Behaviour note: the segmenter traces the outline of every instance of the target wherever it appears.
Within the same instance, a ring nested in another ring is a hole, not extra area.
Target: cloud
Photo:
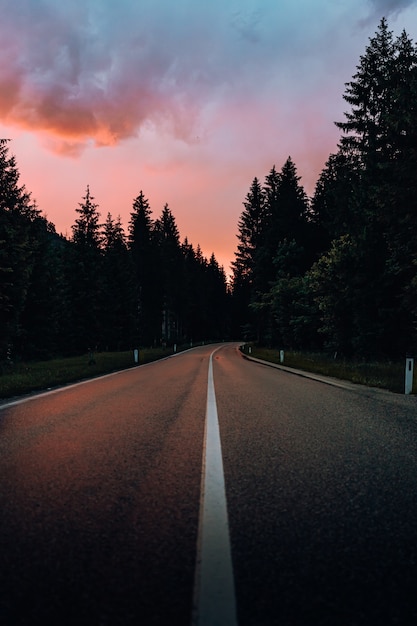
[[[110,145],[135,134],[146,120],[169,119],[178,131],[185,123],[182,109],[183,89],[180,83],[181,75],[176,69],[177,59],[171,55],[162,38],[158,40],[152,28],[151,20],[144,24],[139,13],[130,9],[128,3],[118,3],[117,11],[122,11],[122,20],[110,11],[102,11],[99,2],[72,2],[70,10],[55,2],[38,2],[11,3],[2,1],[0,32],[2,44],[2,55],[0,63],[0,111],[3,121],[61,137],[74,145],[92,138],[99,145]]]
[[[416,0],[368,0],[371,10],[368,16],[360,20],[360,24],[364,27],[375,24],[375,22],[381,20],[383,17],[388,18],[396,18],[404,11],[416,5],[417,4]]]
[[[285,23],[291,2],[283,1],[279,10],[271,0],[267,0],[261,10],[254,0],[202,3],[179,0],[174,4],[163,0],[119,1],[116,6],[96,0],[74,0],[70,3],[58,3],[53,0],[22,0],[18,3],[0,0],[2,56],[0,62],[0,113],[2,121],[60,138],[48,143],[65,152],[73,153],[91,139],[98,145],[112,145],[137,134],[145,124],[158,125],[186,141],[195,135],[195,123],[208,104],[229,96],[235,97],[253,86],[254,70],[259,94],[276,68],[271,61],[278,53],[281,58],[289,51],[290,39],[285,33]]]
[[[117,4],[94,0],[73,0],[69,3],[59,3],[54,0],[0,0],[0,38],[2,49],[0,60],[0,120],[9,125],[16,125],[42,134],[51,150],[76,157],[88,145],[114,145],[127,138],[134,137],[150,125],[188,142],[205,133],[201,126],[217,108],[249,99],[298,97],[312,89],[320,89],[320,79],[326,80],[326,69],[337,64],[335,53],[317,65],[318,76],[305,71],[318,52],[324,58],[324,48],[332,39],[344,15],[352,11],[351,2],[320,1],[320,11],[316,3],[309,0],[298,3],[288,0],[213,0],[209,3],[192,0],[140,0],[118,0]],[[370,0],[375,10],[398,11],[410,5],[412,0]]]
[[[387,17],[391,15],[396,15],[403,10],[417,3],[415,0],[370,0],[375,9],[375,13],[379,14],[381,17],[383,16]]]

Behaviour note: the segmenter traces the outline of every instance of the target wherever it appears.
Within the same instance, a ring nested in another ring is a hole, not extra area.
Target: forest
[[[133,201],[126,233],[120,219],[108,213],[105,221],[88,186],[77,208],[71,237],[63,237],[43,215],[20,180],[17,162],[7,139],[0,140],[0,362],[12,358],[38,359],[84,353],[90,350],[124,350],[142,346],[156,346],[206,340],[240,339],[278,348],[327,352],[355,358],[396,358],[408,352],[417,353],[417,49],[405,31],[396,38],[383,18],[360,60],[343,96],[348,108],[343,121],[335,122],[341,133],[336,152],[329,156],[310,199],[305,192],[291,156],[278,171],[274,165],[263,181],[252,179],[237,226],[237,245],[230,284],[214,254],[205,259],[199,246],[181,240],[174,215],[167,204],[156,219],[142,190]]]
[[[165,205],[159,218],[153,220],[149,203],[142,191],[134,200],[126,235],[119,218],[114,219],[110,213],[102,224],[99,209],[88,187],[76,211],[77,215],[70,240],[57,234],[54,227],[31,201],[30,195],[20,183],[15,156],[10,156],[7,141],[3,140],[0,144],[0,348],[2,359],[22,358],[29,359],[81,354],[89,351],[126,350],[143,346],[162,346],[184,341],[221,340],[226,334],[224,313],[228,305],[228,293],[225,273],[213,254],[208,260],[186,240],[181,244],[179,230],[171,210]]]
[[[344,99],[349,107],[343,121],[335,123],[341,132],[336,153],[330,155],[318,180],[313,197],[307,198],[293,161],[289,157],[280,171],[272,168],[262,184],[256,177],[250,187],[238,225],[238,246],[233,267],[233,315],[240,318],[234,329],[242,328],[244,338],[266,345],[310,351],[322,351],[360,359],[377,358],[389,359],[417,352],[417,49],[405,31],[396,39],[383,18],[359,61],[353,79],[345,85]]]

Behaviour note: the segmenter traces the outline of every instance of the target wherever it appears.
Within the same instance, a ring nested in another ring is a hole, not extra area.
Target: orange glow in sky
[[[167,202],[175,217],[182,238],[201,248],[208,258],[213,251],[228,273],[236,248],[237,224],[247,192],[255,175],[262,181],[274,164],[279,171],[290,155],[308,195],[312,195],[318,177],[330,154],[336,150],[339,133],[333,121],[343,121],[345,83],[352,78],[360,57],[383,15],[396,35],[404,28],[412,38],[417,35],[417,7],[412,0],[341,0],[262,1],[214,0],[210,4],[188,0],[174,4],[164,0],[120,0],[116,7],[94,0],[74,0],[70,3],[12,3],[0,0],[0,44],[0,137],[11,138],[10,150],[16,157],[21,180],[57,231],[70,236],[75,213],[88,184],[104,221],[108,212],[121,218],[126,231],[134,198],[143,190],[156,220]]]

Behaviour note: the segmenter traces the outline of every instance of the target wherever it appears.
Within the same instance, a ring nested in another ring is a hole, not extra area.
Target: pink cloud
[[[279,170],[290,154],[309,195],[331,151],[336,148],[339,133],[332,122],[342,120],[344,83],[349,80],[379,17],[372,26],[358,26],[361,17],[369,17],[370,4],[354,0],[336,3],[326,0],[296,5],[292,0],[248,0],[244,3],[214,0],[210,3],[118,0],[117,6],[97,0],[73,0],[69,3],[0,0],[0,42],[0,120],[4,125],[3,136],[16,137],[12,145],[21,170],[22,180],[60,232],[70,232],[76,209],[88,183],[103,213],[121,214],[124,225],[128,223],[133,199],[143,188],[157,217],[166,201],[176,216],[181,236],[201,245],[206,256],[214,252],[226,267],[232,259],[236,244],[236,227],[244,198],[255,175],[262,180],[274,164]],[[373,0],[372,7],[394,7],[392,0]],[[55,155],[74,157],[65,160]]]

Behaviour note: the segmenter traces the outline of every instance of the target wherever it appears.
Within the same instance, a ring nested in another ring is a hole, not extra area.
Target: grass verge
[[[306,371],[349,381],[355,383],[389,390],[398,393],[404,393],[405,377],[405,362],[370,362],[338,360],[322,354],[285,351],[283,365]],[[253,345],[246,345],[241,349],[247,354],[250,348],[252,357],[280,364],[280,351],[275,349],[257,347]],[[413,395],[417,393],[417,362],[414,371]]]
[[[3,366],[3,370],[0,374],[0,398],[4,399],[29,393],[33,391],[43,390],[90,378],[135,366],[133,351],[125,352],[104,352],[87,355],[36,362],[20,362]],[[173,353],[172,348],[157,348],[153,349],[139,349],[139,365],[166,357]]]

